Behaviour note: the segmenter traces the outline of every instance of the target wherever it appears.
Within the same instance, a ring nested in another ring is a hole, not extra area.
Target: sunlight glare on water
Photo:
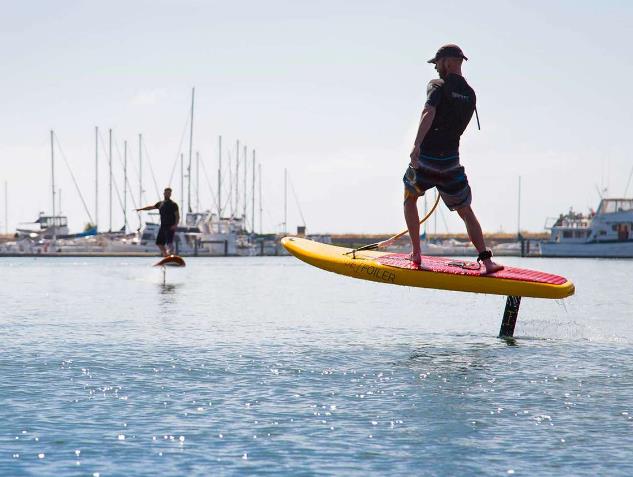
[[[513,343],[497,339],[505,297],[405,288],[355,280],[317,270],[290,258],[190,258],[186,269],[168,269],[165,285],[151,258],[4,258],[0,265],[4,274],[0,395],[1,399],[0,475],[122,475],[145,474],[178,475],[302,473],[412,475],[630,475],[633,471],[633,346],[631,261],[506,259],[505,263],[566,275],[576,283],[577,296],[561,301],[523,299]]]

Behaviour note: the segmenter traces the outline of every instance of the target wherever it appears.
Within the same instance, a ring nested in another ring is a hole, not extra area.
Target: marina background
[[[318,7],[292,2],[230,4],[191,2],[113,2],[107,5],[67,2],[60,6],[38,1],[10,5],[1,21],[4,68],[0,98],[7,112],[0,120],[0,155],[3,165],[0,184],[9,183],[8,230],[50,209],[49,130],[54,129],[90,205],[93,201],[94,126],[99,126],[104,136],[111,127],[119,149],[126,138],[132,145],[142,132],[160,187],[166,186],[188,116],[191,87],[197,88],[194,145],[210,172],[217,168],[217,137],[222,134],[229,149],[237,140],[257,150],[264,182],[264,233],[278,233],[283,219],[283,170],[287,168],[299,196],[309,233],[387,233],[401,229],[401,181],[428,80],[436,75],[426,61],[441,44],[451,41],[461,44],[469,58],[464,72],[477,91],[482,130],[469,129],[463,138],[462,157],[474,190],[474,207],[486,232],[514,232],[517,227],[516,201],[518,176],[522,177],[524,205],[521,223],[525,231],[541,232],[545,219],[573,208],[584,213],[600,201],[596,187],[618,197],[624,192],[630,168],[630,117],[633,99],[616,87],[605,87],[605,77],[632,75],[633,64],[628,49],[632,5],[624,2],[538,2],[525,5],[519,2],[455,3],[427,6],[414,1],[388,5],[378,2],[325,2]],[[88,220],[61,161],[58,178],[71,231],[80,231]],[[458,217],[445,211],[449,232],[464,232]],[[106,223],[107,189],[101,186],[100,231]],[[290,230],[301,222],[296,206],[289,207]],[[149,176],[145,179],[148,199],[156,200]],[[450,18],[450,36],[443,25],[437,18]],[[211,207],[206,187],[201,201]],[[114,228],[122,225],[121,213],[117,213]]]

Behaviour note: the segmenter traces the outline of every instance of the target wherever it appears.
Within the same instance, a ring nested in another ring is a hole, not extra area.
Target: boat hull
[[[576,257],[599,258],[633,258],[633,240],[625,241],[601,242],[585,243],[587,242],[573,243],[567,243],[545,242],[541,242],[541,256],[546,257]]]

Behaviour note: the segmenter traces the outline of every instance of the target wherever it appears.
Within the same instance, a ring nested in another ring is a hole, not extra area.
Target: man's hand
[[[418,162],[420,154],[420,150],[419,146],[415,146],[410,154],[410,166],[415,169],[418,165],[419,163]]]

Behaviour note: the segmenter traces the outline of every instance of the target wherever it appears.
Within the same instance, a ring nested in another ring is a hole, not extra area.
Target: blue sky
[[[633,72],[633,5],[629,2],[385,2],[357,1],[291,2],[116,1],[106,2],[31,2],[6,3],[0,22],[1,76],[0,181],[9,187],[9,229],[35,218],[39,210],[50,211],[50,173],[49,130],[54,128],[90,208],[94,210],[94,127],[99,125],[105,137],[111,127],[120,149],[125,138],[132,143],[130,161],[136,163],[136,136],[142,131],[160,187],[167,184],[188,115],[191,87],[196,86],[194,150],[198,150],[215,187],[217,163],[217,136],[222,134],[227,149],[234,152],[236,139],[256,149],[263,168],[264,231],[277,231],[283,218],[283,168],[287,167],[310,232],[394,232],[402,228],[401,183],[428,82],[436,73],[426,61],[442,43],[458,42],[469,58],[463,73],[477,92],[482,131],[477,131],[473,120],[462,139],[461,155],[473,189],[473,206],[486,231],[517,230],[517,177],[522,176],[522,229],[542,230],[545,219],[571,207],[582,211],[598,204],[597,188],[608,187],[610,195],[622,195],[633,164],[631,152],[633,96],[628,82]],[[62,159],[57,160],[56,184],[62,189],[62,208],[76,231],[88,220]],[[99,228],[107,228],[107,170],[101,160]],[[438,218],[437,231],[464,231],[459,219],[445,208]],[[301,223],[292,194],[289,200],[289,227]],[[203,205],[212,207],[210,190],[202,178],[200,195]],[[148,203],[156,198],[150,175],[145,176]],[[115,198],[114,228],[121,227],[122,213]],[[0,195],[0,223],[4,226],[4,193]],[[118,166],[114,174],[121,187],[122,170]],[[180,199],[179,181],[174,181],[176,198]],[[137,179],[131,164],[134,191]]]

